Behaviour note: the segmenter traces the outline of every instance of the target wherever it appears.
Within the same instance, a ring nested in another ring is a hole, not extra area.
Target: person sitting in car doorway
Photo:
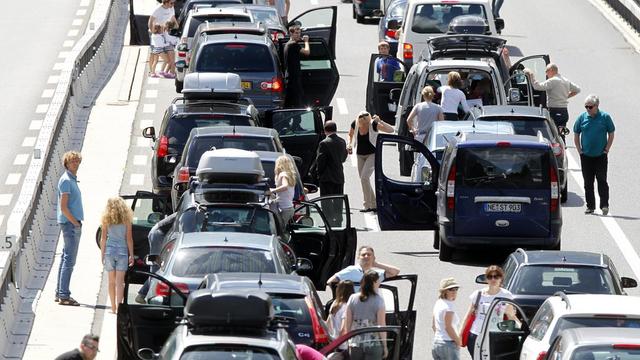
[[[376,260],[374,249],[371,246],[366,245],[359,247],[357,254],[357,262],[355,265],[351,265],[339,271],[328,279],[327,284],[332,287],[342,280],[350,280],[354,285],[354,289],[357,293],[360,287],[360,283],[364,274],[371,269],[375,270],[379,275],[379,281],[381,282],[386,278],[395,277],[400,273],[400,269],[392,265],[381,263]]]
[[[88,334],[84,336],[78,349],[75,349],[60,355],[54,359],[56,360],[91,360],[95,359],[99,350],[99,336],[92,334]]]
[[[301,23],[296,21],[289,27],[290,39],[286,44],[284,50],[284,60],[286,68],[285,77],[286,88],[285,103],[285,107],[295,108],[304,106],[304,92],[302,84],[301,71],[301,55],[306,57],[310,55],[310,48],[308,35],[301,36]],[[299,44],[301,39],[304,44],[304,48]]]
[[[396,71],[400,70],[400,65],[398,61],[395,57],[389,55],[390,51],[390,47],[389,43],[385,41],[381,41],[378,45],[378,51],[381,56],[376,59],[375,64],[376,73],[379,75],[377,81],[395,81],[394,76]]]

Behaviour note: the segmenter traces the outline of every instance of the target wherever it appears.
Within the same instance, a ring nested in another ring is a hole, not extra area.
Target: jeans
[[[438,341],[433,343],[432,350],[432,358],[435,360],[458,360],[460,356],[458,347],[454,341]]]
[[[357,166],[362,188],[364,200],[363,205],[363,209],[376,209],[376,200],[374,191],[371,185],[371,179],[370,179],[374,172],[375,168],[375,154],[369,154],[367,155],[357,155]]]
[[[608,155],[604,152],[601,156],[593,157],[582,154],[580,156],[582,172],[584,183],[586,205],[588,209],[595,209],[594,180],[597,180],[598,193],[600,200],[600,208],[609,207],[609,187],[607,181]]]
[[[473,359],[474,354],[475,344],[477,337],[477,335],[473,333],[470,332],[468,338],[467,345],[467,349]]]
[[[69,299],[71,294],[69,289],[71,276],[75,265],[81,234],[81,226],[76,227],[70,222],[60,224],[63,237],[64,245],[59,268],[56,292],[56,296],[62,299]]]
[[[151,280],[152,282],[152,277],[149,276],[141,288],[139,289],[138,294],[143,295],[141,296],[146,296],[149,290],[150,284]],[[159,270],[160,266],[155,264],[150,266],[150,271],[151,273],[155,273]]]

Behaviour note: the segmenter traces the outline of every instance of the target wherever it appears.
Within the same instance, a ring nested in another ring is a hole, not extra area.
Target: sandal
[[[81,305],[74,299],[70,297],[71,298],[63,299],[59,299],[59,305],[68,306],[77,306]]]

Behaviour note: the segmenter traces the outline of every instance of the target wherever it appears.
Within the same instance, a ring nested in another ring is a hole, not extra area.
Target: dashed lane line
[[[143,113],[155,113],[156,109],[156,104],[152,104],[153,103],[149,104],[144,104],[143,107]]]
[[[79,35],[79,29],[72,29],[68,31],[67,36],[70,37],[75,37]]]
[[[42,98],[52,98],[54,94],[55,90],[56,89],[44,89],[41,95]]]
[[[90,2],[90,0],[81,0],[80,3],[80,7],[85,7],[89,6]]]
[[[23,140],[21,147],[32,147],[34,146],[36,141],[36,137],[25,137]]]
[[[147,155],[135,155],[133,159],[133,164],[139,166],[145,166],[147,163],[147,159],[148,159]]]
[[[76,16],[85,16],[87,12],[87,9],[80,9],[76,11]]]
[[[72,26],[81,26],[83,22],[83,19],[79,18],[72,20]]]
[[[139,127],[141,129],[145,129],[145,128],[153,126],[153,120],[146,119],[144,120],[140,120]]]
[[[148,84],[151,85],[155,85],[159,84],[159,78],[148,78],[147,81]]]
[[[155,89],[145,90],[145,97],[149,99],[154,99],[158,97],[158,90]]]
[[[29,158],[29,154],[17,154],[13,162],[13,165],[26,165],[27,162]],[[35,139],[34,137],[33,139]]]
[[[32,120],[29,126],[29,130],[39,130],[42,126],[42,120]]]
[[[75,42],[74,40],[66,40],[64,41],[62,46],[65,48],[70,48],[74,46]]]
[[[62,51],[58,53],[58,58],[63,58],[63,59],[68,57],[70,52],[68,51]]]
[[[47,111],[49,107],[49,106],[48,102],[47,104],[38,104],[35,112],[39,114],[45,114]]]
[[[136,137],[136,146],[139,147],[146,147],[150,146],[150,140],[146,138],[139,136],[141,137]]]
[[[336,98],[336,102],[338,109],[339,114],[344,115],[348,114],[348,110],[346,100],[343,98]]]
[[[9,174],[8,174],[6,179],[5,181],[5,185],[17,185],[19,182],[22,174],[20,173],[11,173]]]
[[[6,206],[10,204],[12,199],[13,194],[0,194],[0,206]]]
[[[139,186],[144,185],[144,174],[131,174],[129,184],[135,186]]]
[[[50,75],[47,80],[47,84],[57,84],[59,82],[60,76],[58,75]]]

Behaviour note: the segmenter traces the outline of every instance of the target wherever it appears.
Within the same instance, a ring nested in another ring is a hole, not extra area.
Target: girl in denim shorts
[[[132,226],[133,213],[129,207],[121,197],[113,197],[108,200],[106,207],[102,216],[101,225],[101,235],[100,246],[102,254],[102,261],[109,276],[109,293],[111,304],[112,313],[117,313],[117,306],[123,301],[124,281],[125,274],[129,266],[133,266],[133,249]]]

